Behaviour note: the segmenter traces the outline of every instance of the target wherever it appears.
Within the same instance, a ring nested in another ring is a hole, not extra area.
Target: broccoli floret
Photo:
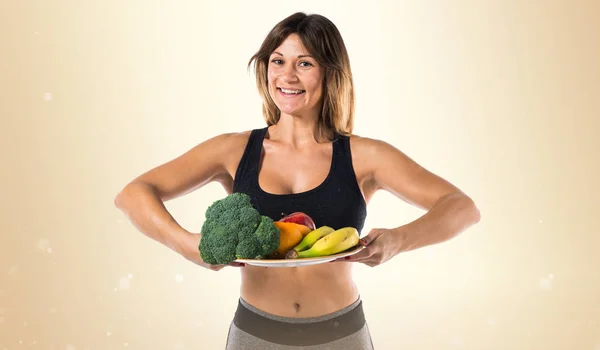
[[[241,193],[232,193],[224,198],[216,201],[211,204],[207,209],[205,214],[206,218],[221,217],[234,215],[238,213],[240,209],[251,206],[250,198],[248,195]]]
[[[245,258],[258,259],[262,258],[260,242],[254,237],[249,236],[239,241],[237,245],[235,254],[237,258]]]
[[[259,259],[263,258],[278,248],[280,241],[280,233],[278,229],[274,224],[272,219],[267,216],[260,216],[260,223],[252,234],[245,236],[240,236],[240,240],[236,250],[236,258],[250,258]]]
[[[280,233],[278,228],[274,224],[274,222],[269,216],[261,216],[261,221],[258,227],[255,232],[255,235],[260,245],[261,256],[265,256],[269,254],[278,248],[280,244]]]
[[[258,227],[261,221],[261,216],[259,212],[251,206],[240,208],[238,215],[232,220],[229,223],[233,229],[237,232],[238,238],[241,241],[248,237],[252,236]]]
[[[207,257],[211,262],[207,261],[202,257],[205,262],[213,264],[217,264],[221,261],[230,261],[235,259],[235,252],[237,241],[236,237],[228,234],[226,228],[222,227],[214,227],[208,232],[212,232],[207,237],[201,236],[201,246],[203,245],[202,240],[205,240],[204,245],[204,252],[201,248],[200,253]]]
[[[279,247],[279,231],[270,218],[262,215],[252,206],[249,195],[241,193],[234,193],[216,201],[208,207],[205,213],[205,221],[202,226],[201,237],[199,247],[201,258],[208,264],[227,264],[238,258],[244,258],[251,259],[264,257]]]
[[[200,255],[203,261],[206,263],[214,265],[218,263],[217,262],[212,253],[212,249],[211,244],[213,242],[209,242],[210,238],[207,238],[203,235],[202,234],[199,245],[199,249]],[[210,234],[209,237],[211,236]]]

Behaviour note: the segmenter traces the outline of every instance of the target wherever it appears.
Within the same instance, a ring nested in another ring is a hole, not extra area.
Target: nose
[[[286,81],[293,81],[297,79],[296,68],[294,64],[292,63],[286,63],[283,69],[282,74],[282,78]]]

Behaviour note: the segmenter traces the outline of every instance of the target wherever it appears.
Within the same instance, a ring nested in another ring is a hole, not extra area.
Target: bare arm
[[[231,178],[226,166],[227,155],[231,153],[232,141],[236,138],[229,134],[223,134],[207,140],[201,143],[173,160],[154,168],[139,176],[126,185],[117,195],[114,200],[115,205],[124,213],[140,232],[192,260],[199,259],[193,245],[199,242],[199,235],[194,235],[182,228],[167,210],[164,204],[165,201],[181,196],[201,187],[212,181],[227,182]]]
[[[367,164],[369,182],[375,191],[384,190],[389,192],[408,203],[426,210],[425,214],[416,220],[394,229],[401,241],[400,252],[407,251],[442,242],[455,236],[480,220],[480,213],[473,200],[454,185],[421,166],[402,152],[385,142],[368,139],[358,139],[360,153]]]
[[[186,235],[191,234],[181,226],[167,210],[155,186],[140,180],[135,180],[125,186],[126,187],[115,197],[115,204],[128,218],[139,231],[150,238],[159,242],[179,253],[184,253]]]

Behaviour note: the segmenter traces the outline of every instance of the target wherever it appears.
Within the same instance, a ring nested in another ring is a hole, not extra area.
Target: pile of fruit
[[[201,231],[201,237],[198,248],[200,255],[204,262],[211,264],[227,264],[237,259],[288,259],[318,257],[336,254],[347,250],[357,245],[359,241],[359,235],[356,229],[351,227],[346,227],[335,230],[328,226],[315,227],[314,221],[306,213],[298,212],[287,215],[276,222],[269,217],[261,214],[252,204],[249,195],[241,193],[232,193],[225,197],[215,201],[205,210],[205,219]]]
[[[302,212],[296,212],[285,216],[281,219],[273,223],[280,230],[280,242],[277,249],[266,257],[270,259],[290,259],[319,257],[331,255],[343,252],[358,245],[359,239],[359,234],[356,228],[350,227],[341,228],[336,230],[328,226],[324,226],[316,227],[314,222],[310,216]]]

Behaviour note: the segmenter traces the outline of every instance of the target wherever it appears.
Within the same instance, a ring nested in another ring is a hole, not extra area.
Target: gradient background
[[[350,2],[322,1],[286,2],[258,1],[4,1],[0,2],[0,161],[1,220],[0,267],[0,349],[222,349],[238,297],[239,271],[231,267],[216,273],[197,267],[139,233],[113,205],[113,197],[131,178],[176,156],[215,134],[263,127],[259,98],[245,64],[274,24],[297,10],[326,14],[338,26],[348,46],[356,82],[357,114],[355,134],[386,140],[473,196],[482,213],[482,222],[452,241],[401,255],[375,269],[357,264],[355,272],[377,349],[600,350],[600,221],[597,217],[600,173],[600,4],[593,1],[386,1]],[[183,227],[198,232],[206,206],[225,194],[219,185],[211,185],[166,205]],[[372,200],[364,234],[372,227],[394,227],[415,218],[423,213],[382,192]]]

